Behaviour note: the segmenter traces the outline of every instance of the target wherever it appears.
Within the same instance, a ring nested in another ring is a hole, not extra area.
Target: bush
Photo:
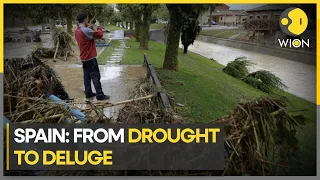
[[[245,77],[243,80],[244,82],[257,89],[261,89],[260,90],[265,92],[269,92],[270,90],[262,81],[253,77]]]
[[[248,69],[247,67],[253,64],[254,63],[252,63],[244,57],[240,57],[238,58],[237,58],[233,61],[228,63],[226,67],[222,69],[222,71],[236,78],[241,79],[248,75],[249,74]]]
[[[253,87],[261,90],[262,91],[269,93],[274,89],[286,89],[287,87],[280,78],[279,78],[270,72],[265,70],[260,70],[262,71],[257,71],[250,74],[242,80],[248,84]]]

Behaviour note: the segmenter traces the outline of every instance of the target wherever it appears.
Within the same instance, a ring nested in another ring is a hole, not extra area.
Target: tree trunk
[[[72,24],[72,13],[70,13],[72,12],[68,13],[66,18],[67,20],[67,31],[68,33],[72,33],[72,27],[73,29]]]
[[[209,22],[209,27],[211,27],[212,17],[212,8],[210,8]]]
[[[42,31],[45,31],[45,20],[43,19],[42,18],[41,23]]]
[[[147,7],[151,5],[144,5],[145,7],[143,13],[143,18],[141,30],[140,44],[140,48],[148,50],[149,34],[150,25],[151,21],[152,11],[151,7]]]
[[[60,23],[63,29],[65,29],[63,19],[64,18],[60,17]]]
[[[16,27],[15,19],[16,18],[12,17],[13,26]]]
[[[188,48],[188,46],[186,45],[184,45],[184,49],[183,53],[187,54]]]
[[[170,16],[168,28],[169,28],[167,38],[165,57],[163,65],[163,68],[171,70],[177,70],[178,68],[178,56],[179,44],[180,36],[182,25],[182,17],[181,13],[177,13],[179,12],[179,6],[181,5],[170,5],[170,8],[168,7],[169,12]]]
[[[126,23],[126,29],[128,29],[128,22],[124,22]]]
[[[137,22],[135,22],[135,37],[137,42],[140,42],[140,38],[141,28],[141,22],[139,21]]]
[[[25,18],[21,18],[23,25],[24,30],[29,30],[27,26],[26,27]]]
[[[130,22],[130,30],[133,30],[133,22]]]
[[[53,18],[51,21],[52,25],[52,28],[55,28],[56,26],[56,22]]]

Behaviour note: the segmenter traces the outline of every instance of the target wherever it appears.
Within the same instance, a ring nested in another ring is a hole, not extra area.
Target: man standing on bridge
[[[97,57],[97,53],[95,43],[95,39],[101,39],[103,36],[103,32],[101,27],[97,27],[96,23],[89,23],[88,15],[84,13],[80,13],[77,18],[79,25],[75,32],[75,38],[79,47],[80,51],[80,58],[82,62],[83,66],[84,78],[85,92],[86,98],[91,98],[96,96],[97,100],[106,100],[110,98],[110,97],[104,94],[102,90],[100,79],[100,73],[96,57]],[[96,93],[92,93],[91,83],[91,79],[93,83],[96,91]]]

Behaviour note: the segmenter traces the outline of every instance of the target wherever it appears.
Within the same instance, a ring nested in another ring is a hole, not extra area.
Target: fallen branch
[[[123,104],[139,101],[149,99],[155,96],[153,95],[148,95],[148,96],[136,98],[122,101],[120,101],[112,103],[104,101],[96,101],[98,102],[86,101],[86,102],[91,104],[91,103],[96,106],[102,108],[100,107],[104,108],[111,107]],[[88,110],[93,108],[83,108],[85,109],[80,109],[83,110]]]
[[[54,56],[54,61],[55,61],[58,50],[59,46],[59,42],[58,40],[57,44]]]

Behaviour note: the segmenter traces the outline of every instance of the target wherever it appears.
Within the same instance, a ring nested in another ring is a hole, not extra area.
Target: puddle
[[[119,40],[123,40],[124,38],[124,31],[122,30],[115,30],[113,33],[113,35],[111,39]]]
[[[141,67],[138,68],[119,64],[124,53],[125,41],[121,41],[125,38],[123,31],[116,31],[113,33],[104,33],[104,40],[119,39],[121,43],[119,48],[115,49],[111,56],[106,59],[107,63],[106,65],[99,66],[101,77],[101,83],[104,94],[111,96],[109,102],[112,103],[127,100],[129,99],[131,93],[139,82],[139,79],[145,77],[145,69]],[[59,77],[69,96],[77,102],[76,106],[80,108],[84,108],[88,106],[87,104],[80,104],[84,102],[85,97],[84,92],[83,73],[82,64],[78,60],[76,64],[70,60],[67,61],[57,60],[57,62],[53,62],[52,59],[44,59],[49,66],[54,70]],[[6,43],[4,46],[4,50],[5,58],[20,57],[26,57],[33,50],[37,43],[30,42],[32,43]],[[126,105],[119,105],[117,106],[109,107],[103,109],[105,115],[109,118],[116,117],[120,109],[121,109]],[[53,47],[51,40],[51,34],[45,34],[40,36],[43,41],[42,43],[44,47]],[[75,56],[69,58],[77,60],[80,52],[76,51]],[[103,51],[104,47],[97,47],[97,52],[100,53]],[[91,85],[94,93],[95,91],[93,82]],[[96,101],[95,97],[92,101]],[[77,50],[76,46],[74,50]]]
[[[105,65],[102,72],[100,72],[101,74],[101,81],[112,80],[120,77],[121,74],[123,70],[123,67],[115,65]]]

